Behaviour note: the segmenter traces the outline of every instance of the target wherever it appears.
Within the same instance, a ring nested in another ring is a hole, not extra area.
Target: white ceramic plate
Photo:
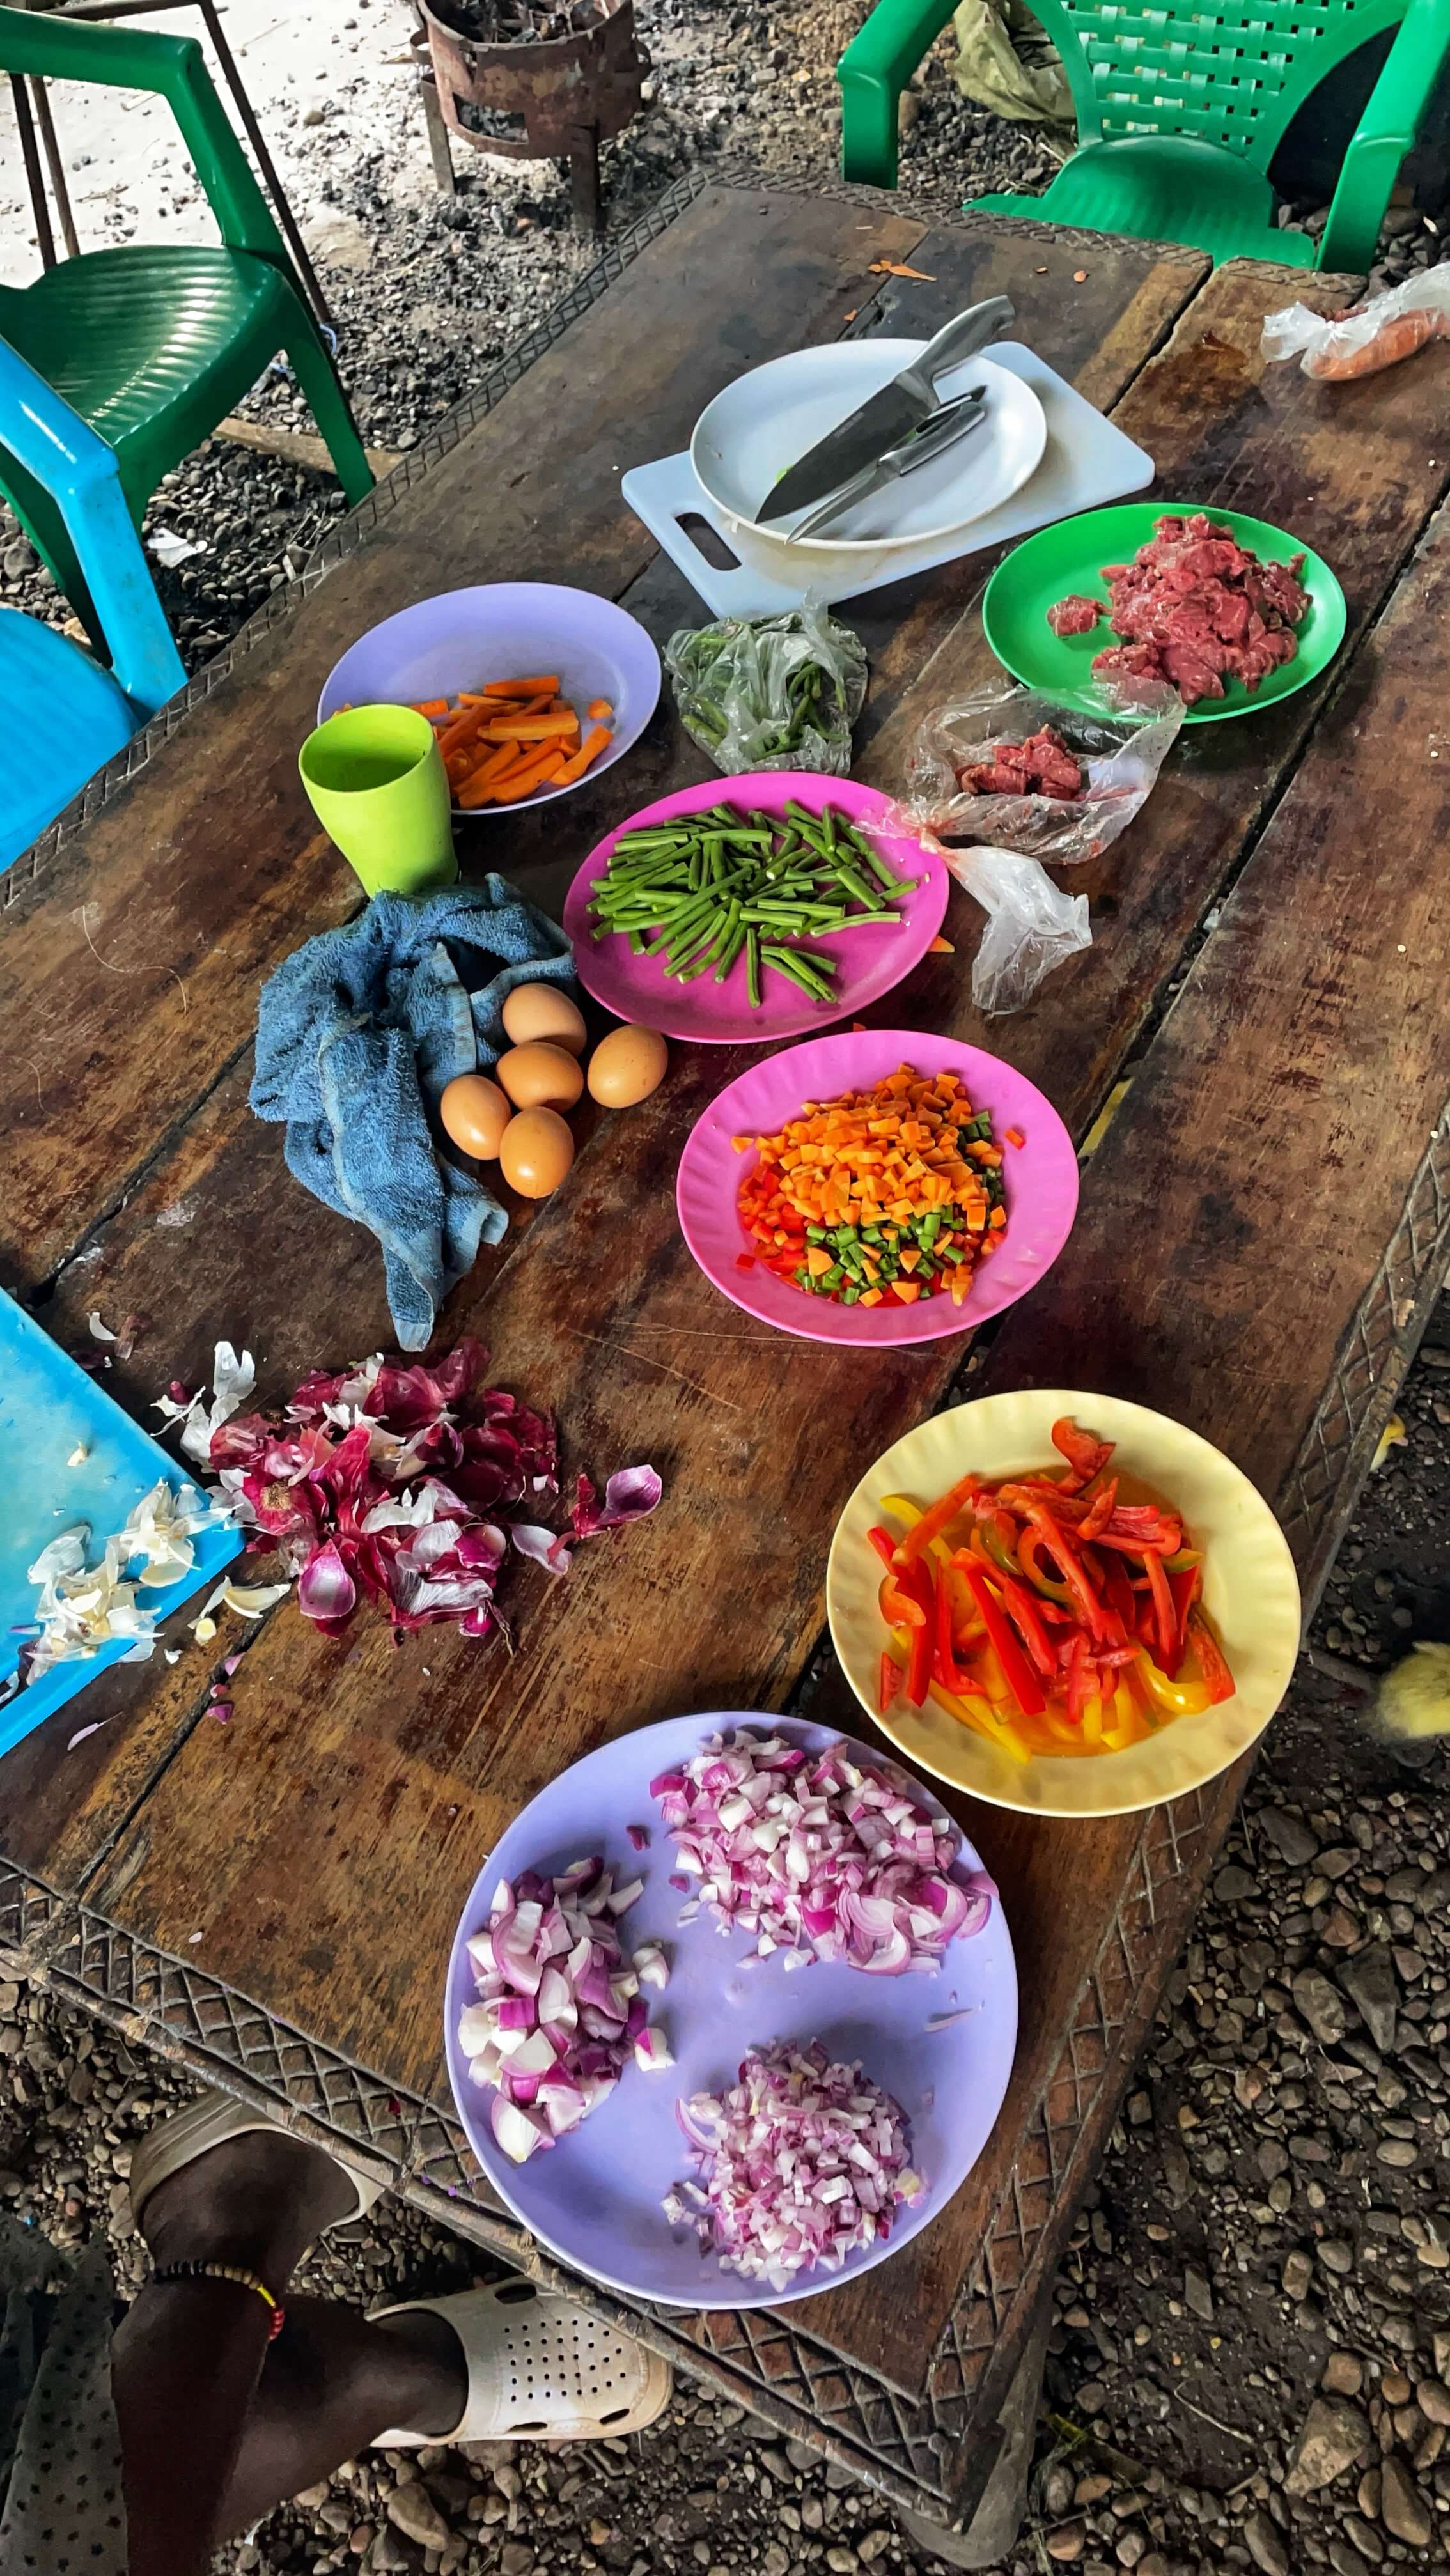
[[[786,526],[762,527],[755,514],[785,471],[921,354],[925,342],[896,338],[837,343],[790,353],[748,373],[724,389],[702,414],[691,441],[691,462],[702,489],[733,530],[746,531],[795,563],[859,550],[862,556],[942,538],[1001,505],[1029,478],[1042,458],[1047,433],[1042,404],[1029,384],[982,354],[942,379],[937,390],[943,401],[981,382],[987,389],[987,420],[943,455],[854,505],[819,535],[785,549]]]

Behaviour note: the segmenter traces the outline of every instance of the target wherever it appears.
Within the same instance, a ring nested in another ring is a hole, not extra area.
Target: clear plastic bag
[[[1001,1015],[1024,1006],[1050,971],[1092,945],[1087,895],[1069,896],[1056,886],[1038,860],[1019,851],[981,846],[943,852],[953,876],[990,915],[973,964],[972,993],[974,1004],[987,1015]]]
[[[801,769],[844,778],[851,765],[851,729],[867,694],[867,656],[859,638],[809,598],[800,610],[755,619],[725,618],[701,630],[680,630],[669,639],[664,656],[684,728],[725,774]]]
[[[1279,362],[1299,355],[1302,372],[1315,379],[1341,382],[1377,372],[1406,358],[1433,339],[1450,336],[1450,264],[1441,264],[1376,297],[1349,313],[1329,320],[1299,302],[1268,317],[1263,326],[1260,351],[1267,362]]]
[[[1028,854],[1052,865],[1071,865],[1095,858],[1117,838],[1143,805],[1183,722],[1184,705],[1176,690],[1158,681],[1134,681],[1130,693],[1109,680],[1102,693],[1113,711],[1097,717],[1070,710],[1025,687],[994,685],[934,710],[922,721],[908,758],[906,790],[892,818],[908,834],[928,830],[939,840],[966,839]],[[1085,793],[1071,801],[1043,794],[1013,795],[969,792],[960,784],[960,773],[991,763],[998,746],[1022,742],[1049,726],[1075,757],[1084,775]]]

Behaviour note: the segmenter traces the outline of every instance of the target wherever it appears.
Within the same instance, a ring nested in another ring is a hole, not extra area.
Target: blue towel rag
[[[481,882],[417,898],[381,893],[358,917],[307,942],[275,972],[261,991],[251,1107],[260,1118],[285,1123],[288,1170],[328,1206],[366,1225],[383,1245],[388,1299],[399,1343],[408,1352],[426,1347],[444,1296],[472,1267],[481,1241],[496,1242],[507,1228],[507,1214],[481,1182],[435,1148],[438,1104],[449,1080],[494,1065],[507,1045],[501,1007],[513,986],[538,980],[573,986],[572,952],[563,932],[496,873]]]

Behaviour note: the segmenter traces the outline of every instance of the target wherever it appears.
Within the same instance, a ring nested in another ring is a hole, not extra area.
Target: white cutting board
[[[784,582],[738,560],[721,516],[702,492],[687,451],[628,471],[621,480],[622,495],[715,615],[760,616],[800,607],[807,593],[826,604],[853,597],[1027,534],[1042,526],[1142,490],[1154,479],[1154,461],[1032,352],[1019,344],[998,343],[986,354],[1035,390],[1047,420],[1047,441],[1041,463],[1026,483],[1003,505],[948,536],[913,547],[884,549],[878,557],[859,547],[835,564],[803,566],[799,582]],[[691,517],[707,521],[733,561],[722,569],[708,562],[683,521]]]

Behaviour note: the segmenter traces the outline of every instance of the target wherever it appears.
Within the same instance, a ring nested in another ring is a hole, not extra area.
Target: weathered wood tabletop
[[[617,495],[623,469],[681,446],[705,401],[742,369],[799,343],[877,327],[927,332],[975,296],[1010,291],[1020,333],[1154,455],[1163,497],[1244,509],[1295,530],[1336,568],[1349,599],[1349,637],[1328,677],[1271,710],[1185,734],[1144,814],[1086,873],[1095,944],[1018,1016],[984,1026],[967,999],[979,915],[953,892],[954,955],[930,957],[875,1013],[989,1044],[1041,1083],[1080,1140],[1127,1072],[1132,1084],[1086,1170],[1078,1225],[1056,1269],[976,1353],[957,1341],[867,1357],[750,1328],[697,1273],[676,1228],[673,1167],[689,1125],[744,1057],[682,1048],[649,1106],[588,1129],[566,1188],[519,1219],[451,1299],[444,1329],[479,1333],[502,1381],[558,1408],[570,1461],[656,1460],[668,1499],[648,1527],[580,1558],[567,1585],[524,1574],[516,1658],[439,1629],[397,1651],[378,1618],[330,1640],[284,1603],[248,1642],[225,1730],[204,1717],[214,1647],[107,1673],[86,1694],[87,1741],[65,1710],[0,1764],[0,1939],[66,1993],[213,2078],[347,2138],[452,2223],[549,2274],[472,2175],[441,2071],[441,1977],[459,1904],[498,1830],[542,1783],[608,1733],[680,1710],[793,1703],[821,1634],[825,1551],[861,1465],[953,1390],[1040,1383],[1101,1387],[1174,1412],[1232,1454],[1278,1506],[1312,1595],[1445,1265],[1450,1179],[1442,869],[1450,756],[1438,765],[1450,656],[1448,353],[1342,388],[1260,364],[1261,317],[1292,294],[1342,303],[1348,283],[1033,226],[938,220],[871,192],[683,185],[362,511],[3,887],[3,1276],[63,1342],[85,1349],[87,1310],[151,1319],[107,1383],[142,1418],[166,1379],[200,1380],[219,1335],[254,1348],[262,1398],[390,1340],[378,1249],[299,1190],[246,1100],[258,984],[302,939],[352,910],[357,888],[300,796],[295,753],[329,664],[366,625],[426,593],[485,578],[569,579],[624,600],[660,638],[700,607]],[[971,2498],[1003,2396],[1238,1793],[1233,1777],[1171,1808],[1088,1827],[961,1809],[1003,1891],[1022,1976],[1020,2055],[992,2142],[955,2202],[867,2286],[751,2317],[645,2315],[644,2333],[911,2504],[943,2516]],[[979,630],[980,557],[871,596],[852,611],[874,666],[856,771],[891,788],[921,715],[993,669]],[[626,765],[538,814],[478,824],[466,849],[552,905],[602,828],[705,768],[665,707]],[[812,1712],[862,1723],[829,1661]]]

